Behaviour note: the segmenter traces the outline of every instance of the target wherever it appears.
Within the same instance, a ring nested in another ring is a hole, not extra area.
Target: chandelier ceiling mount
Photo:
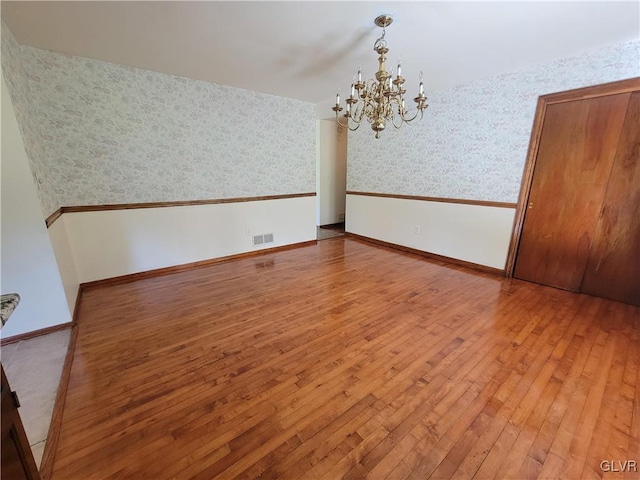
[[[381,28],[384,28],[388,26],[393,22],[393,18],[389,15],[379,15],[374,21],[375,25],[376,25]]]

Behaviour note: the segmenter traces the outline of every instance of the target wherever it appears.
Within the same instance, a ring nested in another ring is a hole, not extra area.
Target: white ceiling
[[[525,68],[531,65],[565,57],[602,46],[640,38],[640,2],[634,0],[623,2],[511,2],[457,1],[435,2],[316,2],[309,1],[271,2],[197,2],[175,1],[134,2],[54,2],[1,2],[2,18],[20,44],[161,72],[318,103],[331,101],[338,86],[346,93],[359,63],[366,77],[371,77],[378,66],[372,44],[381,32],[372,22],[381,13],[393,14],[394,23],[387,28],[388,56],[392,66],[401,55],[404,76],[408,78],[410,94],[416,87],[419,71],[424,70],[426,92],[487,76]]]

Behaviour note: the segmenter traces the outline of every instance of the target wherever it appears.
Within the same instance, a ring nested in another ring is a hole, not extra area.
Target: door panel
[[[17,402],[10,388],[3,368],[0,365],[1,377],[1,428],[2,432],[1,443],[1,473],[2,479],[23,480],[39,480],[40,476],[31,451],[22,422],[19,415]]]
[[[615,154],[631,93],[620,94],[554,104],[547,107],[517,258],[514,277],[573,291],[579,291],[582,282]]]
[[[608,184],[603,207],[583,281],[582,292],[640,306],[640,92],[634,92],[630,101]]]

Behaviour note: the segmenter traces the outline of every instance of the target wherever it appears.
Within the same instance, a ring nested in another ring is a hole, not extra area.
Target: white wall
[[[504,269],[514,220],[515,209],[436,202],[355,195],[347,195],[346,231],[423,251],[499,269]],[[415,226],[419,226],[419,233],[415,233]]]
[[[0,61],[2,65],[3,77],[11,97],[12,104],[24,145],[44,217],[48,216],[60,207],[56,199],[55,187],[51,177],[51,167],[47,161],[48,156],[43,144],[43,135],[40,129],[39,118],[36,108],[37,104],[29,87],[29,81],[25,70],[20,46],[16,41],[9,29],[0,20],[1,50]]]
[[[77,271],[74,258],[71,250],[66,227],[66,219],[64,215],[56,220],[48,229],[49,236],[54,252],[59,271],[61,276],[69,309],[72,314],[74,313],[75,305],[79,284]]]
[[[320,165],[321,161],[320,156],[320,150],[321,138],[320,134],[321,130],[321,123],[318,119],[316,122],[316,195],[316,225],[320,225],[320,207],[321,209],[320,200],[321,193],[320,190]]]
[[[1,119],[1,199],[0,203],[1,219],[1,259],[0,276],[2,293],[18,293],[21,297],[21,302],[0,333],[4,338],[68,322],[71,318],[59,272],[44,221],[24,146],[8,91],[2,73]]]
[[[71,250],[77,270],[80,283],[257,250],[267,248],[315,240],[315,217],[316,197],[309,196],[299,198],[207,205],[91,212],[67,213],[63,215]],[[275,242],[259,247],[252,246],[252,236],[273,232]]]
[[[334,120],[317,120],[318,125],[319,177],[318,183],[319,187],[319,225],[333,224],[342,221],[345,213],[346,171],[347,143],[347,130],[338,126]]]

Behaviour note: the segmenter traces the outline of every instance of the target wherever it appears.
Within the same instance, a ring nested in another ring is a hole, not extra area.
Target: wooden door
[[[606,192],[605,198],[591,252],[587,265],[581,289],[582,292],[640,306],[640,92],[634,92],[629,103]]]
[[[1,451],[1,469],[2,479],[21,480],[39,480],[40,476],[31,451],[18,411],[17,400],[10,388],[4,371],[0,366],[1,374],[1,422],[2,426]]]
[[[615,155],[631,93],[618,94],[552,104],[547,107],[542,130],[515,268],[514,277],[573,291],[580,291]]]

